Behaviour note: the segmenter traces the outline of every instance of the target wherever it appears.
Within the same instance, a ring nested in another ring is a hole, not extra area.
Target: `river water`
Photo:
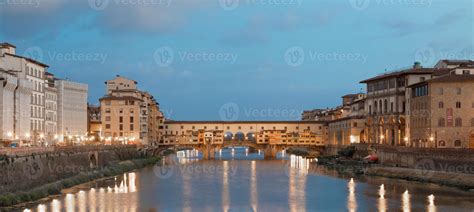
[[[244,148],[226,149],[216,155],[218,159],[205,161],[198,158],[195,151],[178,152],[176,156],[166,158],[160,166],[149,167],[119,176],[109,180],[97,181],[91,187],[75,193],[67,194],[24,211],[184,211],[269,211],[273,212],[284,211],[304,212],[309,211],[474,211],[474,193],[441,186],[381,178],[353,178],[341,176],[316,165],[315,161],[294,156],[280,155],[280,159],[272,160],[263,160],[263,154],[249,152]]]

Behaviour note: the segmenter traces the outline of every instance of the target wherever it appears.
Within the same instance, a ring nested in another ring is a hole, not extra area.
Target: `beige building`
[[[106,142],[135,143],[139,143],[145,145],[157,145],[160,138],[160,132],[164,119],[163,115],[159,109],[159,105],[152,95],[146,92],[141,91],[137,89],[137,82],[121,76],[117,76],[112,80],[106,81],[106,95],[100,99],[101,122],[103,131],[102,135]]]
[[[474,148],[474,64],[458,64],[456,68],[449,67],[450,71],[441,76],[434,75],[433,79],[410,86],[410,90],[411,102],[410,101],[411,114],[409,122],[410,126],[411,136],[409,140],[410,146],[417,147],[444,148]],[[444,63],[450,63],[450,61],[444,61]]]
[[[342,106],[337,107],[327,113],[330,116],[327,118],[322,118],[327,121],[326,132],[326,145],[337,146],[346,146],[355,143],[365,143],[367,139],[365,132],[365,101],[366,95],[362,93],[356,94],[349,94],[342,97]],[[336,116],[330,114],[338,114]]]
[[[366,103],[367,118],[366,116],[368,142],[373,143],[386,144],[398,146],[406,146],[409,134],[406,123],[408,111],[408,101],[409,97],[407,93],[407,87],[414,84],[430,79],[435,68],[423,68],[419,63],[415,63],[413,67],[394,72],[386,73],[360,82],[367,84],[367,94]]]

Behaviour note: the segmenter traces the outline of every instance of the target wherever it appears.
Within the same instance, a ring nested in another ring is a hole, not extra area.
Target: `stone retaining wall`
[[[71,147],[57,147],[48,149],[48,151],[41,151],[38,153],[23,154],[25,153],[17,154],[3,155],[0,161],[0,193],[7,192],[30,189],[37,186],[73,176],[81,172],[91,171],[95,169],[101,169],[113,163],[125,160],[136,158],[140,156],[135,145],[124,145],[122,146],[93,146]]]
[[[474,149],[445,149],[423,148],[418,148],[398,147],[382,145],[372,144],[370,149],[368,144],[355,144],[356,151],[353,158],[361,159],[368,155],[370,151],[375,151],[379,159],[379,163],[386,166],[401,167],[425,170],[430,170],[452,172],[461,173],[474,174]],[[326,148],[327,149],[326,154],[329,155],[335,152],[337,155],[337,150],[344,147],[331,146]]]

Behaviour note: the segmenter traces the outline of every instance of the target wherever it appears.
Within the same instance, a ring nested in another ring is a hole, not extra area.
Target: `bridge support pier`
[[[277,155],[277,150],[275,146],[269,145],[265,148],[264,153],[264,158],[267,159],[275,159]]]
[[[216,158],[215,157],[215,149],[211,146],[213,145],[208,144],[206,145],[205,146],[203,150],[203,159],[207,160],[212,159]]]

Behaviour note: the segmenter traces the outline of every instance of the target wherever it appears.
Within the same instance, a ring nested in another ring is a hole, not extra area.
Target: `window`
[[[107,100],[105,101],[105,105],[111,106],[109,105],[111,105],[111,101]]]
[[[461,108],[461,102],[459,101],[457,102],[456,103],[456,108]]]
[[[105,111],[105,113],[110,113],[110,108],[106,108]]]
[[[445,102],[441,101],[439,103],[439,108],[444,108],[444,103]]]
[[[463,75],[470,75],[470,71],[468,70],[463,70]]]
[[[443,118],[439,118],[438,121],[438,127],[444,127],[445,125],[445,119]]]
[[[461,127],[462,125],[462,119],[460,118],[456,118],[455,121],[455,126],[457,127]]]
[[[134,125],[132,124],[130,124],[130,131],[133,131],[134,129]]]
[[[461,141],[460,140],[456,140],[454,143],[454,146],[459,147],[461,146]]]
[[[106,129],[110,129],[110,124],[106,124],[105,127]]]
[[[130,117],[130,123],[133,123],[134,121],[134,117]]]
[[[420,82],[421,82],[425,81],[425,77],[420,77]]]
[[[111,117],[110,116],[106,116],[105,119],[105,121],[111,121]]]
[[[119,122],[122,123],[123,123],[123,117],[121,115],[119,118]]]
[[[444,147],[445,145],[445,141],[444,140],[440,140],[439,142],[439,146]]]
[[[122,131],[123,129],[123,125],[121,123],[119,126],[119,130]]]
[[[462,90],[461,88],[457,88],[456,91],[457,89],[457,94],[460,95]]]
[[[132,109],[130,109],[130,114],[133,114],[134,112],[134,110]]]

